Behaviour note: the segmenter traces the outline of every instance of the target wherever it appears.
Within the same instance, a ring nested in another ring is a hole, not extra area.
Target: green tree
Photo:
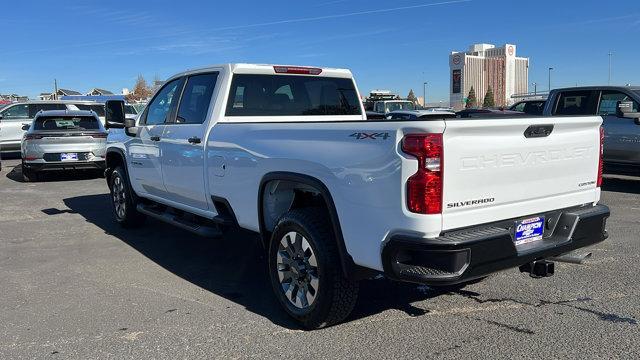
[[[407,96],[407,100],[412,102],[412,103],[416,104],[418,100],[414,93],[412,89],[410,89],[409,94]]]
[[[465,108],[470,109],[468,108],[473,108],[477,107],[477,99],[474,87],[472,86],[470,89],[467,99],[467,104],[466,102]]]
[[[484,108],[491,108],[495,106],[494,94],[491,86],[489,86],[486,94],[485,95],[483,105]]]

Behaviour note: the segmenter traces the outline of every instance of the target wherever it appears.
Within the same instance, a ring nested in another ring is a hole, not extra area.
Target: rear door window
[[[320,115],[361,115],[360,103],[352,79],[288,75],[260,75],[236,74],[233,79],[226,111],[226,116],[297,116]]]
[[[597,92],[589,91],[564,91],[560,93],[556,107],[555,115],[591,115],[595,114],[594,98]]]
[[[98,120],[91,116],[73,116],[75,117],[67,116],[39,116],[34,122],[34,130],[54,131],[77,130],[99,130],[100,126]]]
[[[522,111],[526,113],[526,114],[535,115],[542,115],[544,106],[544,102],[528,102],[524,104],[523,110],[516,110],[518,111]]]
[[[638,102],[634,101],[630,96],[622,92],[616,91],[606,90],[608,91],[603,91],[600,100],[598,110],[598,115],[604,116],[609,115],[617,115],[617,110],[618,104],[622,101],[633,101],[633,112],[638,112],[639,109]]]
[[[28,104],[19,104],[17,105],[10,106],[6,108],[1,112],[3,119],[9,120],[14,119],[23,119],[28,118]]]
[[[189,77],[183,91],[176,119],[176,123],[193,124],[201,124],[205,121],[211,101],[217,78],[217,73],[203,74]]]
[[[37,103],[35,104],[29,104],[29,118],[34,118],[36,114],[40,111],[61,110],[65,110],[67,109],[65,105],[61,103]]]
[[[515,111],[524,112],[525,107],[526,103],[525,102],[521,102],[513,106],[512,110]]]

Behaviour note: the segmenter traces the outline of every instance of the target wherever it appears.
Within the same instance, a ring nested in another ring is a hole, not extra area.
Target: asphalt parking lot
[[[40,183],[22,183],[19,160],[3,160],[0,187],[0,359],[187,358],[397,358],[459,358],[466,357],[501,358],[640,358],[640,317],[640,179],[617,177],[606,178],[602,202],[610,206],[609,240],[592,248],[593,258],[584,265],[556,264],[556,276],[538,281],[514,270],[500,273],[460,291],[448,293],[424,287],[377,280],[363,282],[357,308],[344,324],[309,333],[299,330],[278,305],[267,280],[265,260],[251,234],[236,232],[217,240],[204,239],[152,220],[140,229],[125,232],[113,222],[105,180],[84,175],[53,176]]]

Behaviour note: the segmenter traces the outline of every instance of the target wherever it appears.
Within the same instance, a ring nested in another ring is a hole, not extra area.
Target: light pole
[[[611,82],[612,66],[612,59],[613,53],[611,52],[608,53],[609,60],[609,64],[608,79],[608,83],[610,86]]]
[[[553,69],[554,71],[554,68],[553,67],[549,67],[548,70],[548,89],[550,93],[551,89],[551,73]]]
[[[423,84],[423,107],[426,108],[426,92],[427,84],[429,83],[425,82]]]
[[[537,95],[537,82],[533,82],[532,84],[534,87],[534,95]]]

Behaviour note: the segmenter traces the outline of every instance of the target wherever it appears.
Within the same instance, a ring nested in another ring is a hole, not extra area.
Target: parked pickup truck
[[[438,286],[469,283],[497,271],[521,266],[533,275],[544,276],[553,272],[548,259],[604,240],[608,207],[598,204],[600,197],[601,118],[593,115],[567,118],[432,119],[367,121],[354,80],[349,70],[292,66],[229,64],[181,73],[169,78],[136,121],[124,117],[123,102],[106,103],[106,122],[111,129],[107,140],[106,171],[116,221],[126,228],[141,225],[145,217],[155,218],[207,237],[220,236],[223,229],[238,227],[260,234],[268,259],[268,270],[274,292],[287,313],[309,329],[338,323],[350,313],[358,295],[358,280],[384,275],[392,279]]]
[[[587,87],[568,88],[552,90],[545,105],[543,116],[561,116],[594,115],[602,116],[604,132],[604,164],[607,171],[622,173],[640,174],[640,88],[636,87],[608,86],[591,86]]]

